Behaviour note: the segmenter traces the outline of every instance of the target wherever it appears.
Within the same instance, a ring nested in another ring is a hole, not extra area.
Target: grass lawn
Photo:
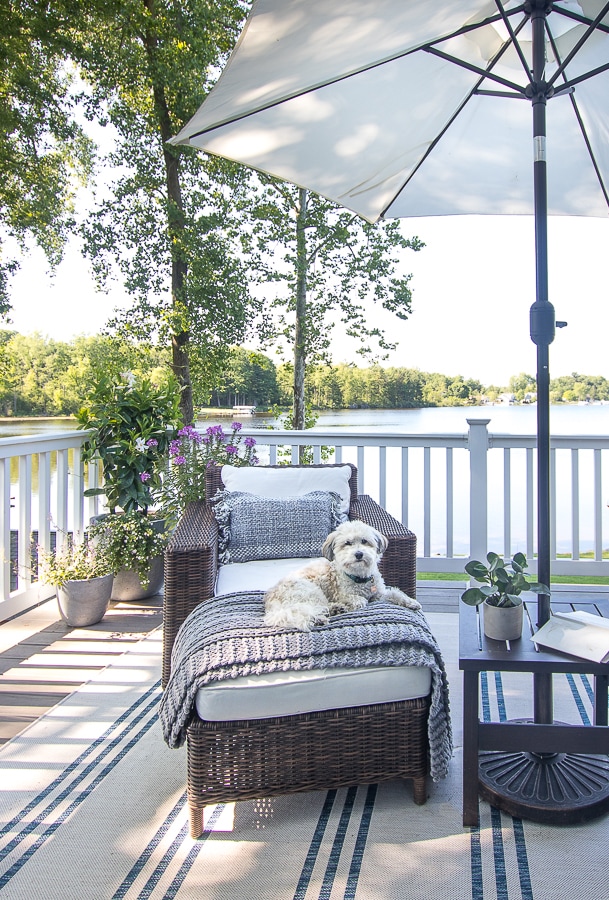
[[[556,575],[551,577],[551,583],[558,584],[590,584],[609,585],[609,578],[605,576],[560,576]],[[453,573],[417,572],[417,580],[423,581],[427,580],[442,581],[468,581],[466,573]]]

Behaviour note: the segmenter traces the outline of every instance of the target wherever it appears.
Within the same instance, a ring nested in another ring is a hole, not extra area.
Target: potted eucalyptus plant
[[[156,492],[161,486],[161,472],[166,463],[169,446],[180,420],[178,384],[171,374],[157,385],[148,377],[138,377],[128,371],[117,376],[101,376],[77,416],[80,428],[88,431],[83,447],[83,460],[88,462],[95,458],[101,461],[103,469],[103,486],[85,490],[85,496],[104,495],[110,514],[94,524],[91,532],[94,540],[99,540],[105,527],[112,552],[115,575],[113,595],[116,599],[135,600],[154,594],[161,588],[163,577],[163,548],[165,544],[165,523],[154,516],[152,510]],[[122,553],[121,567],[116,569]]]
[[[70,536],[66,536],[61,546],[54,550],[45,552],[39,549],[39,559],[42,580],[55,588],[61,617],[72,627],[82,627],[91,625],[101,621],[107,610],[111,596],[113,580],[112,563],[106,551],[107,545],[105,540],[94,543],[84,538],[76,540]]]
[[[478,560],[471,560],[465,567],[465,572],[482,586],[469,587],[460,597],[465,604],[476,606],[484,603],[484,631],[487,637],[498,640],[516,640],[522,636],[523,610],[521,592],[528,591],[550,595],[550,588],[539,582],[529,581],[524,572],[528,565],[525,555],[518,551],[509,563],[494,552],[488,552],[486,565]]]

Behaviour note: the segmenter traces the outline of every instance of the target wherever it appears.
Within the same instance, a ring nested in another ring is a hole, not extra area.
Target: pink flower
[[[150,480],[151,476],[151,474],[147,472],[144,472],[140,474],[140,478],[143,483],[145,483]]]

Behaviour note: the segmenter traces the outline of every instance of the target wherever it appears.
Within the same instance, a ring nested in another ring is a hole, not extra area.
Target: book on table
[[[609,662],[609,620],[605,619],[600,616],[581,611],[566,613],[553,613],[551,618],[530,638],[535,644],[599,663]]]

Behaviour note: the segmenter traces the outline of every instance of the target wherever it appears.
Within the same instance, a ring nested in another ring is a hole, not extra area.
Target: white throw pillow
[[[330,467],[304,467],[300,468],[287,466],[279,468],[265,467],[236,467],[225,464],[221,470],[222,481],[227,490],[246,492],[262,497],[283,498],[293,496],[299,496],[315,491],[336,492],[341,497],[340,513],[348,514],[350,506],[350,494],[349,479],[352,471],[350,466]]]

